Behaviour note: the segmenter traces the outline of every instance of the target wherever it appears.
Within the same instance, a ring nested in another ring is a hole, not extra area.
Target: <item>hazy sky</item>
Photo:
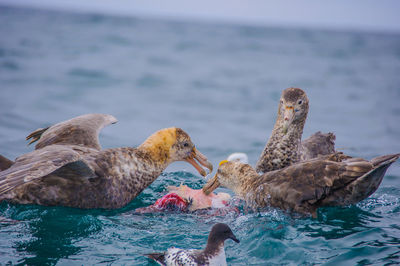
[[[322,28],[356,29],[394,31],[400,32],[400,0],[394,0],[277,0],[201,0],[197,1],[185,0],[141,0],[137,1],[131,0],[0,0],[0,3],[5,3],[11,5],[42,7],[54,9],[85,11],[91,11],[103,13],[142,16],[171,17],[179,19],[219,21],[250,24],[280,25],[287,26],[302,26]]]

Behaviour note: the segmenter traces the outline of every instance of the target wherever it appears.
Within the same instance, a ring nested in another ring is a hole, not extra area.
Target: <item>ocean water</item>
[[[86,113],[109,113],[117,117],[120,122],[104,129],[99,136],[104,148],[139,145],[145,138],[158,129],[173,126],[181,127],[191,135],[193,141],[215,166],[233,152],[246,152],[254,166],[272,129],[281,91],[290,86],[304,88],[310,100],[310,111],[304,132],[306,137],[318,130],[335,132],[337,148],[350,155],[368,158],[400,151],[400,34],[259,27],[157,20],[12,8],[1,6],[0,11],[0,154],[12,159],[33,149],[24,139],[33,130]],[[319,210],[317,219],[295,217],[274,209],[260,213],[243,212],[225,216],[173,213],[164,213],[140,215],[133,213],[134,209],[149,205],[164,194],[166,186],[184,183],[193,188],[200,188],[205,182],[189,164],[181,162],[172,165],[148,188],[127,206],[117,210],[83,210],[71,208],[0,203],[0,264],[43,265],[156,265],[141,254],[165,250],[171,246],[187,248],[203,248],[212,225],[218,222],[228,223],[241,242],[237,244],[228,240],[225,248],[229,265],[387,265],[400,264],[400,162],[394,163],[389,169],[379,189],[372,196],[356,205],[343,208],[325,208]]]

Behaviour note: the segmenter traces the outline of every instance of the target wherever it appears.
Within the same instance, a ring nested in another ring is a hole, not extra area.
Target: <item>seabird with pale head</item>
[[[270,206],[280,208],[287,211],[292,211],[304,214],[311,214],[316,217],[317,208],[327,206],[344,206],[355,204],[368,197],[377,190],[389,166],[399,158],[400,154],[394,154],[381,156],[368,160],[347,156],[341,153],[334,153],[294,164],[282,169],[268,172],[261,175],[248,164],[225,160],[221,162],[215,176],[209,180],[203,189],[206,194],[211,192],[220,186],[231,189],[239,197],[245,200],[250,207],[261,208]]]
[[[6,166],[4,170],[0,172],[0,202],[4,200],[22,204],[57,205],[81,208],[103,208],[110,209],[123,207],[135,198],[159,176],[170,163],[177,161],[186,161],[193,165],[200,174],[205,176],[206,172],[198,163],[212,171],[212,166],[205,156],[198,151],[187,133],[181,129],[175,127],[159,130],[146,139],[141,145],[135,148],[131,147],[102,149],[98,140],[99,131],[104,127],[117,122],[115,117],[105,114],[86,114],[54,125],[47,128],[37,130],[30,134],[26,139],[32,139],[31,143],[37,141],[35,150],[19,157],[13,162],[9,160],[2,164]]]

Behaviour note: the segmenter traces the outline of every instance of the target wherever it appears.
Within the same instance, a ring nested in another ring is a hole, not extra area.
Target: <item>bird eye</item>
[[[298,103],[300,105],[304,102],[301,100],[299,100]]]
[[[186,141],[183,145],[184,147],[188,147],[189,145]]]

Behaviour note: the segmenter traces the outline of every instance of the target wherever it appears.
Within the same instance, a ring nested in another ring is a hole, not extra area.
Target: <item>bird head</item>
[[[244,163],[224,160],[219,163],[218,169],[216,173],[203,187],[203,191],[206,195],[212,192],[220,186],[225,187],[232,190],[237,194],[239,194],[243,183],[246,182],[246,179],[249,174],[257,174],[253,168],[249,165]]]
[[[288,130],[292,125],[300,123],[304,123],[305,119],[307,116],[309,105],[309,101],[305,92],[298,88],[286,88],[282,93],[280,100],[278,112],[278,119],[282,124],[282,130],[285,135]]]
[[[229,226],[227,224],[221,223],[216,223],[212,228],[209,235],[209,240],[217,242],[223,242],[227,239],[231,239],[237,243],[239,243],[240,242],[233,233]]]
[[[173,127],[160,130],[149,137],[141,146],[150,152],[153,158],[154,159],[160,162],[169,164],[175,161],[185,161],[193,165],[198,172],[203,176],[207,175],[206,171],[199,165],[209,168],[210,173],[213,169],[212,165],[204,155],[196,149],[188,134],[183,129]]]

